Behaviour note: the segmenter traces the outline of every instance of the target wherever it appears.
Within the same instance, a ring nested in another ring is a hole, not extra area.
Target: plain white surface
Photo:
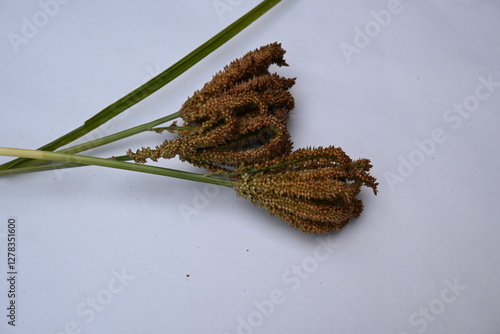
[[[340,232],[326,236],[305,235],[234,195],[234,191],[183,181],[93,167],[0,178],[1,333],[499,333],[500,279],[498,186],[500,79],[500,5],[498,1],[297,1],[287,0],[175,81],[98,131],[97,137],[152,120],[178,110],[183,101],[226,64],[250,50],[277,40],[283,44],[290,67],[276,70],[282,75],[298,78],[292,91],[297,103],[289,126],[296,147],[333,145],[342,147],[352,158],[370,157],[380,184],[378,197],[365,189],[361,195],[366,207],[363,215]],[[256,5],[258,1],[156,1],[58,2],[42,1],[0,3],[0,109],[0,146],[37,148],[76,127],[98,111],[162,71]],[[18,221],[18,250],[17,327],[7,326],[6,245],[6,220],[13,215]],[[161,135],[148,134],[89,152],[97,156],[119,155],[131,148],[160,143]],[[161,165],[194,170],[187,165],[172,160]],[[24,40],[21,44],[12,43],[13,34]],[[464,103],[470,111],[456,112]],[[39,24],[30,30],[27,22]],[[343,51],[357,49],[349,56]]]

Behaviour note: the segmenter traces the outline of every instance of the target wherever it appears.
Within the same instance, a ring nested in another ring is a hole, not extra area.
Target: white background
[[[163,89],[100,129],[98,137],[176,112],[186,98],[226,64],[250,50],[277,40],[283,44],[290,67],[276,69],[281,75],[298,78],[292,90],[297,103],[289,126],[296,147],[333,145],[342,147],[352,158],[371,158],[380,185],[378,197],[366,189],[360,194],[366,206],[362,216],[337,233],[325,236],[305,235],[234,195],[234,191],[185,181],[93,167],[0,178],[0,259],[2,268],[0,290],[0,332],[6,333],[500,333],[499,183],[500,67],[500,4],[497,0],[463,1],[284,1],[253,25]],[[253,7],[260,1],[121,1],[57,3],[49,1],[0,2],[0,146],[37,148],[65,133],[184,56]],[[13,215],[18,221],[18,251],[17,327],[7,326],[6,220]],[[160,144],[163,135],[146,134],[88,153],[97,156],[121,155],[129,148]],[[170,160],[160,164],[195,171],[191,166]],[[452,110],[468,103],[463,116]],[[481,80],[497,83],[486,88]],[[14,34],[24,42],[13,43]]]

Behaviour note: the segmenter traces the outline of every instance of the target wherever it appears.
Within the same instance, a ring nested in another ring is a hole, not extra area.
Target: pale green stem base
[[[86,151],[95,148],[141,133],[147,131],[151,130],[156,126],[180,117],[180,111],[147,123],[142,124],[122,131],[114,134],[67,148],[57,151],[59,153],[73,154]],[[17,167],[5,170],[0,169],[0,175],[12,174],[7,171],[14,171],[18,169],[20,170],[16,173],[24,173],[34,171],[40,171],[54,169],[75,167],[79,165],[71,165],[65,164],[65,166],[55,167],[53,164],[52,167],[39,166],[47,161],[33,160],[28,160],[21,167]],[[27,169],[31,167],[31,170]]]
[[[28,173],[47,171],[61,169],[66,169],[70,168],[83,167],[87,165],[68,162],[62,163],[52,163],[45,161],[40,161],[44,163],[45,164],[35,166],[23,167],[18,167],[10,169],[4,170],[0,170],[0,176]],[[111,159],[119,161],[128,161],[134,159],[130,157],[125,155],[123,156],[113,156]],[[37,160],[35,161],[39,161],[41,160]]]
[[[41,160],[50,161],[62,161],[79,164],[88,165],[92,165],[133,171],[177,178],[188,180],[213,184],[230,187],[233,187],[234,181],[226,180],[203,174],[195,173],[155,166],[143,165],[102,158],[45,151],[13,148],[0,147],[0,155],[17,157]]]

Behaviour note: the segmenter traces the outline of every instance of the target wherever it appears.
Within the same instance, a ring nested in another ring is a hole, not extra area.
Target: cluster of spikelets
[[[333,147],[306,148],[293,151],[289,133],[286,127],[290,111],[295,106],[290,90],[296,80],[269,73],[270,65],[286,66],[284,59],[285,50],[276,42],[255,50],[232,62],[184,103],[181,110],[181,117],[184,122],[180,127],[175,123],[170,127],[177,135],[175,139],[166,140],[154,149],[146,148],[128,153],[137,162],[145,163],[147,159],[172,158],[177,156],[182,160],[206,169],[216,175],[231,179],[238,196],[245,197],[256,205],[264,208],[272,215],[276,215],[294,227],[310,233],[326,233],[338,230],[348,223],[350,218],[357,218],[361,213],[364,205],[356,197],[362,186],[370,187],[377,194],[377,181],[369,172],[371,165],[368,159],[351,160],[342,149]]]
[[[265,208],[271,215],[276,215],[294,227],[298,228],[305,232],[316,233],[326,233],[338,230],[348,223],[350,218],[356,218],[362,213],[363,203],[356,196],[363,185],[372,188],[375,194],[377,183],[375,178],[368,173],[371,165],[368,159],[351,160],[341,149],[330,146],[325,148],[311,148],[299,149],[289,154],[274,159],[263,164],[250,167],[241,167],[236,170],[240,176],[234,187],[238,195],[247,198],[256,205]]]
[[[283,58],[285,52],[277,42],[251,52],[229,64],[182,105],[181,114],[184,124],[178,128],[175,122],[172,127],[177,134],[177,138],[165,141],[154,149],[144,148],[134,153],[128,152],[137,162],[145,162],[148,157],[154,161],[160,158],[171,158],[178,156],[180,160],[185,161],[213,172],[225,172],[242,165],[250,165],[263,162],[291,151],[292,145],[286,125],[290,111],[294,106],[294,100],[289,90],[294,84],[296,80],[269,73],[269,65],[288,66]]]

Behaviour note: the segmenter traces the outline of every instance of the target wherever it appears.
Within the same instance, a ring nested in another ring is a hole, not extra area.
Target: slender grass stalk
[[[174,119],[180,117],[180,112],[177,112],[170,115],[162,117],[156,120],[139,125],[122,131],[117,133],[90,141],[64,149],[57,151],[59,153],[73,154],[82,152],[108,144],[143,132],[153,130],[155,126],[159,125]],[[46,161],[34,160],[29,160],[22,164],[22,167],[18,166],[16,168],[4,169],[0,169],[0,175],[9,174],[13,173],[2,173],[2,172],[16,169],[18,168],[23,170],[18,173],[25,173],[30,171],[28,168],[46,163]],[[49,169],[45,167],[43,168],[33,168],[32,171],[43,171]],[[60,168],[65,168],[76,167],[79,165],[68,165],[64,166],[60,166]]]
[[[169,168],[145,165],[135,163],[131,163],[110,159],[86,156],[53,152],[49,151],[33,150],[14,148],[0,147],[0,155],[26,158],[49,161],[62,161],[85,165],[92,165],[105,167],[132,171],[152,174],[177,178],[194,181],[207,183],[230,187],[235,183],[232,181],[218,178],[204,174],[188,172]]]
[[[254,8],[186,56],[164,71],[144,84],[105,108],[89,119],[81,126],[45,145],[39,148],[39,150],[52,151],[76,140],[98,127],[155,92],[165,85],[173,80],[225,43],[240,32],[281,1],[282,0],[264,0]],[[18,158],[0,166],[0,170],[5,169],[24,166],[27,160],[24,158]]]
[[[36,161],[44,163],[41,165],[31,166],[25,167],[21,167],[4,170],[0,170],[0,177],[8,175],[29,173],[46,171],[64,169],[80,167],[88,166],[87,165],[75,163],[67,162],[54,163],[52,162],[36,160]],[[114,156],[110,159],[121,161],[129,161],[134,159],[129,156],[124,155],[122,156]]]
[[[90,149],[102,146],[143,132],[152,130],[156,126],[177,118],[180,117],[180,112],[177,112],[170,115],[162,117],[156,120],[133,127],[111,135],[107,136],[91,141],[74,146],[58,151],[59,153],[63,153],[72,154],[86,151]]]
[[[47,164],[35,166],[23,167],[18,167],[4,170],[0,170],[0,177],[2,176],[27,173],[47,171],[59,169],[63,169],[81,167],[87,165],[83,165],[74,163],[56,163],[54,164]]]

